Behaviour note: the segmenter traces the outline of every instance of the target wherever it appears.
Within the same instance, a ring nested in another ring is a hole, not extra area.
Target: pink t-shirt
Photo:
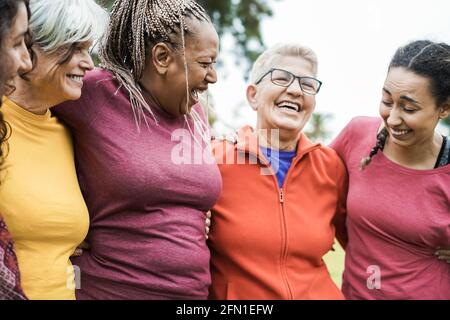
[[[203,148],[199,152],[205,159],[197,159],[193,153],[194,141],[189,133],[188,126],[183,118],[175,118],[157,107],[153,108],[158,124],[147,114],[148,127],[143,120],[138,131],[127,92],[123,89],[118,90],[118,84],[109,71],[97,69],[86,74],[82,95],[78,101],[71,101],[55,108],[56,115],[66,123],[73,133],[78,178],[91,218],[89,237],[91,249],[72,261],[81,270],[81,287],[77,292],[77,299],[206,299],[210,282],[209,258],[210,254],[205,242],[205,213],[215,204],[221,189],[220,173],[211,153]],[[179,160],[182,145],[187,155]],[[196,111],[201,112],[201,106],[195,106]],[[189,126],[194,129],[194,124],[190,121]]]
[[[347,201],[347,220],[348,240],[342,289],[347,299],[450,299],[450,265],[444,261],[438,260],[434,253],[437,247],[450,247],[450,165],[432,170],[416,170],[403,167],[391,161],[380,151],[373,157],[372,161],[364,171],[359,170],[360,160],[369,154],[376,142],[376,136],[382,120],[377,118],[360,117],[352,120],[331,145],[338,153],[345,163],[349,174],[349,189]]]

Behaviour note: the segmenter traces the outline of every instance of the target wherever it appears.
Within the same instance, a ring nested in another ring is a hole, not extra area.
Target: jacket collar
[[[261,154],[259,149],[258,138],[254,133],[254,129],[250,126],[243,126],[238,132],[238,138],[236,146],[237,150],[247,153],[251,153],[257,155],[260,160],[263,160],[263,162],[268,162]],[[307,136],[302,132],[299,139],[297,146],[297,150],[296,159],[301,159],[305,155],[321,146],[320,143],[315,143],[311,142]]]

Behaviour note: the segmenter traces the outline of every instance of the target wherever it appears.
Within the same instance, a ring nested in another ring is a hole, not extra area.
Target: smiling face
[[[315,96],[303,93],[297,79],[288,87],[283,87],[272,83],[270,75],[267,75],[258,85],[250,84],[247,89],[247,98],[253,109],[257,111],[257,129],[277,129],[290,131],[294,134],[299,133],[304,127],[309,120],[315,108]],[[288,71],[297,76],[308,77],[314,77],[311,63],[300,57],[288,56],[282,56],[274,61],[273,68],[282,69]]]
[[[187,66],[187,76],[189,87],[188,92],[186,88],[186,75],[183,56],[181,52],[174,52],[173,59],[168,68],[164,80],[166,87],[160,91],[157,98],[160,105],[169,113],[175,116],[180,116],[189,113],[191,109],[199,100],[199,94],[208,89],[208,85],[217,82],[217,76],[215,66],[219,48],[219,39],[217,33],[211,23],[207,22],[201,22],[197,20],[189,20],[189,27],[192,33],[186,37],[186,42],[185,55]]]
[[[48,55],[38,48],[35,49],[37,60],[37,66],[28,76],[31,82],[32,87],[43,96],[52,96],[52,100],[55,105],[68,100],[76,100],[80,98],[83,84],[83,78],[87,71],[93,69],[94,65],[89,53],[89,49],[93,42],[88,41],[77,44],[74,49],[72,57],[65,63],[59,64],[60,59],[67,53],[68,48],[62,48],[56,52]]]
[[[438,121],[448,116],[449,112],[448,105],[438,107],[435,100],[430,91],[430,80],[413,72],[401,67],[397,67],[390,70],[384,85],[382,101],[380,105],[380,114],[389,133],[390,139],[394,144],[402,146],[410,146],[422,143],[433,139]]]
[[[8,81],[13,78],[19,73],[23,73],[28,71],[31,69],[32,65],[25,40],[28,33],[28,16],[26,7],[23,2],[18,2],[18,11],[7,37],[5,40],[4,48],[6,55],[6,60],[8,63],[8,67],[6,71],[7,75],[5,77]]]

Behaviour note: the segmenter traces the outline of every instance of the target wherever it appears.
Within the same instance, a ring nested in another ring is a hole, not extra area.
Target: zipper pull
[[[284,203],[284,193],[282,187],[280,190],[280,203]]]

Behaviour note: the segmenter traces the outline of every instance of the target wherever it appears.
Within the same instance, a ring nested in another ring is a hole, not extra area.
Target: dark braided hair
[[[143,97],[139,84],[145,67],[145,62],[152,49],[157,43],[164,42],[170,44],[175,48],[181,47],[184,55],[184,35],[190,33],[184,20],[189,17],[202,21],[211,21],[205,10],[195,0],[116,0],[112,9],[109,26],[104,44],[100,50],[101,66],[113,72],[120,84],[129,92],[132,107],[139,122],[145,110],[154,115]]]
[[[0,57],[1,64],[0,65],[0,107],[2,103],[2,97],[7,93],[11,92],[14,88],[9,81],[13,75],[10,69],[10,62],[5,53],[6,47],[6,39],[9,34],[19,10],[19,3],[24,3],[27,9],[28,17],[30,17],[29,4],[29,0],[0,0]],[[3,163],[4,150],[3,146],[7,138],[8,130],[2,114],[0,111],[0,167]]]
[[[377,138],[377,140],[376,144],[371,151],[368,157],[362,158],[360,166],[361,170],[364,170],[366,166],[370,164],[372,157],[376,155],[379,150],[383,150],[384,148],[385,143],[388,136],[388,132],[386,128],[384,128],[378,133]]]
[[[429,81],[429,89],[435,100],[438,109],[445,103],[450,103],[450,46],[445,43],[438,43],[427,40],[417,40],[399,48],[391,60],[388,70],[399,67],[409,70],[420,76],[426,77]],[[380,149],[383,150],[385,144],[388,136],[388,131],[384,127],[377,137],[377,143],[368,156],[361,161],[361,169],[363,170],[370,163],[372,158]]]

